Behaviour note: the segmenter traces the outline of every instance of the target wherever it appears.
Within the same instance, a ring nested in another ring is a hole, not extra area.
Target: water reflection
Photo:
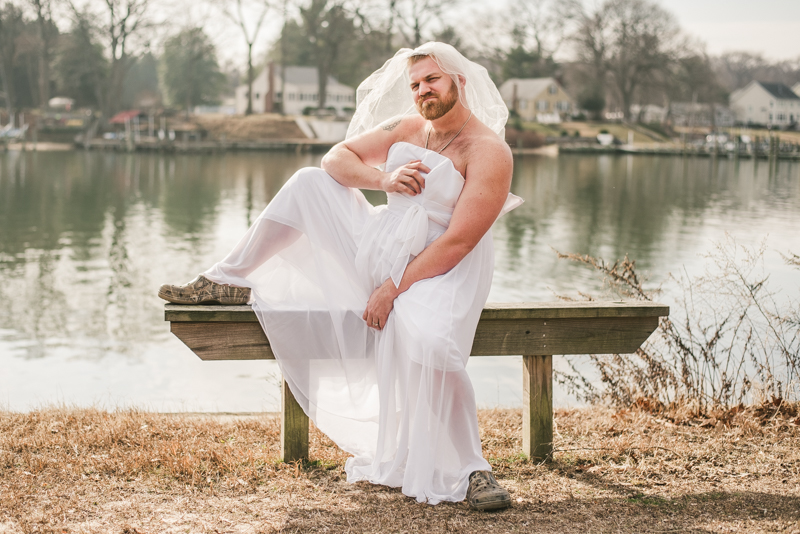
[[[12,408],[25,409],[35,399],[47,401],[52,383],[69,383],[78,366],[83,374],[124,361],[126,375],[113,379],[121,399],[151,399],[139,391],[148,380],[144,392],[170,391],[159,407],[172,406],[200,386],[177,377],[185,373],[187,350],[169,334],[155,290],[160,283],[186,281],[225,254],[297,168],[318,164],[320,155],[281,153],[197,155],[122,154],[90,152],[27,153],[12,152],[0,155],[0,300],[0,365],[0,395],[7,394]],[[565,156],[557,158],[517,158],[513,190],[527,202],[494,225],[498,264],[490,300],[551,300],[554,293],[603,292],[602,282],[584,268],[557,260],[551,248],[614,259],[628,254],[657,283],[684,267],[691,271],[701,269],[699,254],[709,250],[711,241],[730,231],[744,243],[754,243],[769,233],[773,249],[800,251],[795,228],[800,227],[800,164],[718,159],[688,159],[661,157]],[[505,368],[505,359],[493,381],[475,384],[481,404],[518,404],[514,391],[501,398],[498,382],[519,383],[518,369]],[[795,291],[798,286],[775,252],[770,257],[776,280]],[[237,370],[225,381],[207,367],[197,371],[204,388],[216,378],[220,384],[236,384]],[[75,380],[84,390],[109,378]],[[214,405],[226,409],[226,391],[221,385]],[[64,400],[88,398],[65,386]],[[41,372],[51,373],[40,388],[32,377]],[[384,195],[372,191],[367,197],[374,203],[384,202]],[[251,366],[248,381],[263,373]],[[24,388],[13,384],[32,373]]]

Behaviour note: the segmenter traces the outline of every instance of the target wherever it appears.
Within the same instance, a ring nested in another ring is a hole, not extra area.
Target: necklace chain
[[[443,150],[447,148],[457,136],[461,133],[468,123],[472,116],[472,112],[471,111],[468,118],[462,126],[454,136],[440,149],[436,152],[440,154]],[[428,144],[432,127],[428,129],[426,138],[425,149],[428,149]]]

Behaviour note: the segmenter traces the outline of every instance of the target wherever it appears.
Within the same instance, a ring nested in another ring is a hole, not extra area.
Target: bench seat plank
[[[560,301],[554,302],[505,303],[487,303],[481,315],[481,320],[514,319],[594,318],[607,317],[651,317],[668,316],[670,307],[658,303],[639,301],[615,301],[611,302],[585,301]],[[165,304],[165,320],[172,322],[257,322],[257,318],[251,307],[246,305],[241,306],[187,305]]]

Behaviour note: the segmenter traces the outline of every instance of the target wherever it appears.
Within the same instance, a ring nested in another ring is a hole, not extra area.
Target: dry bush
[[[681,295],[669,318],[662,318],[657,331],[634,355],[590,355],[590,362],[599,374],[599,384],[577,370],[575,358],[570,360],[572,372],[559,374],[558,380],[588,402],[609,402],[618,407],[638,406],[658,411],[666,409],[697,415],[729,409],[751,403],[758,404],[800,400],[800,304],[796,301],[779,302],[764,271],[764,245],[753,248],[741,246],[729,237],[707,256],[707,271],[701,276],[671,276],[668,282],[676,285]],[[559,257],[585,264],[602,274],[606,283],[624,298],[651,301],[661,291],[645,289],[633,261],[626,257],[611,264],[594,257],[558,253]],[[800,258],[790,253],[785,259],[790,265],[800,266]]]
[[[518,148],[539,148],[545,144],[545,137],[535,131],[527,130],[517,129],[507,125],[505,132],[505,137],[506,141],[511,147]]]

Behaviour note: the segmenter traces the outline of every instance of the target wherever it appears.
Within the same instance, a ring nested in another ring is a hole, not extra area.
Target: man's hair
[[[408,57],[407,63],[407,67],[410,67],[415,64],[429,57],[438,63],[433,55],[425,54],[419,54],[417,55],[412,55]]]

